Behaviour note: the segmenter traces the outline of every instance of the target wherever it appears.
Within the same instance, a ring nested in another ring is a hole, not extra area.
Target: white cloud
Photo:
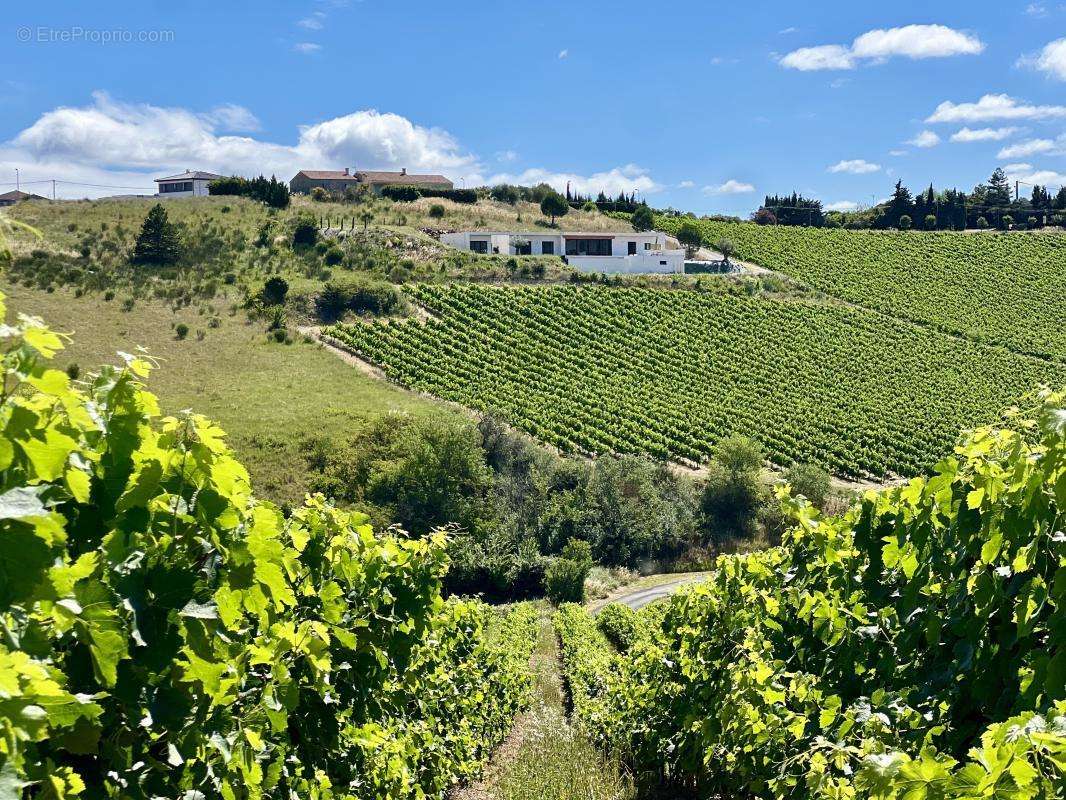
[[[246,108],[235,104],[224,104],[203,115],[206,120],[221,130],[232,131],[250,132],[260,130],[260,123],[256,116]]]
[[[908,151],[899,149],[889,150],[889,155],[895,157],[900,157],[908,155]]]
[[[323,28],[324,22],[326,16],[324,12],[320,11],[316,11],[307,17],[299,20],[296,24],[301,27],[310,30],[319,30]]]
[[[833,44],[801,48],[787,54],[778,60],[782,66],[803,71],[820,70],[849,70],[862,63],[877,63],[892,57],[919,59],[977,54],[983,51],[985,46],[976,36],[941,25],[909,25],[888,29],[877,29],[861,34],[849,46]]]
[[[1039,54],[1020,57],[1018,66],[1030,67],[1043,72],[1049,76],[1058,80],[1066,81],[1066,37],[1048,43]]]
[[[824,207],[826,211],[850,212],[858,210],[859,204],[852,201],[836,201],[825,205]]]
[[[510,149],[506,150],[498,151],[495,155],[496,160],[500,162],[510,163],[516,161],[518,158],[518,153],[513,150]]]
[[[571,190],[584,194],[596,194],[601,191],[611,195],[616,195],[621,192],[629,193],[635,190],[640,193],[652,193],[660,191],[663,187],[651,178],[647,170],[632,163],[624,166],[586,176],[574,173],[554,172],[541,168],[530,168],[518,174],[499,174],[491,176],[485,181],[478,180],[472,182],[482,182],[491,185],[506,183],[525,185],[547,183],[560,192],[565,191],[568,182]],[[468,186],[472,181],[468,179]]]
[[[1066,174],[1054,170],[1034,169],[1030,164],[1020,163],[1003,165],[1003,169],[1009,181],[1019,181],[1026,184],[1035,185],[1062,186],[1066,185]]]
[[[786,35],[798,32],[799,29],[796,27],[790,27],[785,28],[778,31],[779,35]]]
[[[851,81],[847,78],[837,78],[829,83],[830,88],[835,89],[839,89],[846,85]]]
[[[941,25],[908,25],[902,27],[872,30],[856,38],[852,46],[852,53],[859,58],[883,59],[896,56],[918,59],[980,54],[986,46],[975,36]]]
[[[1042,105],[1027,104],[1005,94],[986,94],[975,103],[956,103],[949,101],[941,102],[926,122],[968,123],[998,120],[1048,119],[1066,116],[1066,106]]]
[[[683,180],[678,184],[678,188],[685,189],[693,188],[695,186],[695,182],[691,180]]]
[[[785,55],[778,60],[781,66],[802,71],[833,70],[848,70],[854,68],[855,63],[848,48],[840,45],[825,45],[820,46],[800,48]]]
[[[866,174],[877,172],[881,170],[881,166],[861,159],[855,159],[851,160],[843,160],[829,167],[828,172],[833,173]]]
[[[1066,153],[1066,133],[1055,139],[1030,139],[1006,146],[999,151],[996,158],[1007,159],[1027,158],[1036,155],[1061,155]]]
[[[468,151],[446,130],[418,125],[400,115],[367,109],[299,128],[294,144],[271,143],[246,135],[228,135],[234,125],[248,127],[256,117],[241,106],[221,106],[204,114],[180,108],[118,102],[100,91],[87,106],[57,108],[44,114],[8,142],[0,144],[0,173],[10,174],[17,166],[27,180],[60,178],[64,180],[124,187],[143,192],[154,191],[152,178],[190,168],[250,176],[274,174],[286,180],[300,169],[321,169],[348,166],[369,169],[398,169],[404,166],[412,171],[441,173],[468,186],[496,182],[534,183],[545,181],[562,191],[569,180],[572,189],[583,193],[654,192],[662,188],[643,167],[627,165],[587,175],[533,168],[516,175],[498,175],[486,180],[487,171],[481,159]],[[100,196],[119,192],[69,187],[66,196]]]
[[[1026,7],[1025,12],[1028,15],[1038,17],[1043,17],[1047,15],[1047,9],[1045,5],[1041,3],[1031,3]]]
[[[558,59],[562,60],[568,58],[569,54],[568,49],[562,49],[558,54]]]
[[[1022,129],[1015,127],[987,128],[973,129],[968,127],[964,127],[949,137],[952,142],[965,143],[987,141],[1001,141],[1019,132]]]
[[[300,42],[293,45],[293,51],[304,55],[311,55],[321,51],[322,47],[320,44],[308,42]]]
[[[755,188],[753,184],[740,181],[734,179],[730,179],[721,184],[702,187],[702,193],[710,195],[733,194],[742,194],[754,192]]]
[[[938,145],[941,141],[939,135],[932,131],[928,130],[924,130],[906,143],[919,148],[930,148]]]

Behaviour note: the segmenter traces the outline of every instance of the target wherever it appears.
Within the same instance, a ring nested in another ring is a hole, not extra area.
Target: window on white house
[[[469,244],[470,251],[477,253],[484,254],[488,253],[488,240],[471,240]]]
[[[653,243],[649,242],[645,242],[644,245],[644,249],[647,250],[652,250],[653,248]]]
[[[606,238],[602,239],[566,239],[566,256],[612,256],[612,239]]]
[[[554,241],[542,241],[541,246],[541,255],[554,255]]]
[[[177,182],[173,183],[166,183],[160,184],[160,193],[189,192],[193,191],[193,186],[192,182]]]
[[[637,255],[637,242],[633,241],[630,241],[627,243],[628,247],[627,251],[628,255]]]

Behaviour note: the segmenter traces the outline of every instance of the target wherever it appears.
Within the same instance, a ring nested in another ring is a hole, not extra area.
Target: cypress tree
[[[168,265],[177,262],[181,255],[181,242],[175,226],[169,222],[167,213],[162,204],[158,202],[149,212],[143,223],[134,248],[131,261],[136,264],[147,264]]]

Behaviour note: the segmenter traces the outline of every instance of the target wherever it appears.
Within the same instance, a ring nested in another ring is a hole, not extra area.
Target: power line
[[[155,192],[155,188],[151,188],[142,186],[133,186],[98,184],[69,181],[57,179],[41,179],[32,181],[20,180],[17,184],[13,182],[0,183],[0,186],[33,185],[42,184],[49,184],[53,183],[66,185],[92,188],[121,189]]]

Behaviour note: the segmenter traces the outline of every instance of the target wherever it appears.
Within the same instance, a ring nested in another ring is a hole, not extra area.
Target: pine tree
[[[175,226],[169,222],[167,213],[162,204],[157,203],[149,212],[138,235],[131,260],[134,264],[145,264],[168,265],[177,262],[181,256],[181,242]]]
[[[1010,184],[1004,172],[1001,168],[996,168],[989,180],[987,195],[987,203],[991,206],[1008,206],[1011,201],[1011,197]]]

